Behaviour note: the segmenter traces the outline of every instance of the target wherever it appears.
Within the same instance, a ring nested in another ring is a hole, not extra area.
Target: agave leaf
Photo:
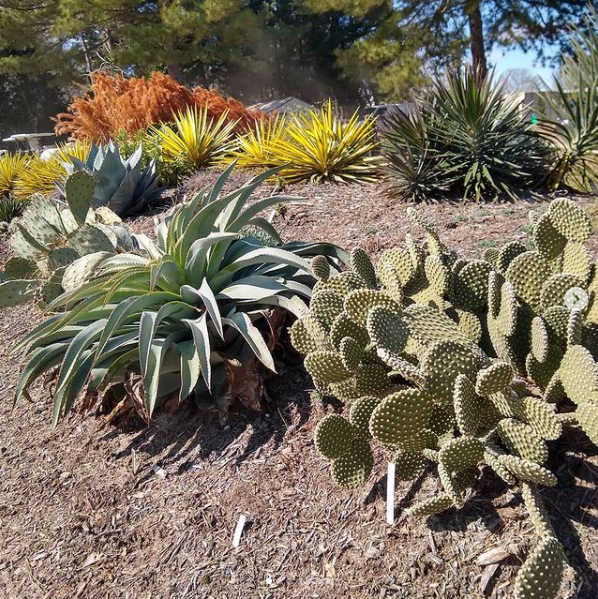
[[[37,378],[47,370],[60,363],[65,352],[69,344],[56,342],[41,348],[37,348],[32,352],[31,357],[22,371],[17,384],[13,400],[13,409],[17,404],[33,380]]]
[[[199,356],[194,342],[192,340],[183,342],[177,344],[176,347],[180,355],[181,377],[181,386],[179,394],[179,401],[183,400],[192,393],[199,379],[201,369]]]
[[[196,348],[200,363],[200,367],[201,373],[208,390],[211,390],[211,346],[209,333],[207,325],[206,312],[202,316],[195,320],[182,320],[190,329],[192,333],[194,343]]]
[[[274,372],[276,371],[272,356],[262,335],[258,329],[253,324],[248,315],[242,312],[229,314],[227,318],[223,318],[223,323],[234,327],[243,337],[260,361],[269,369]]]

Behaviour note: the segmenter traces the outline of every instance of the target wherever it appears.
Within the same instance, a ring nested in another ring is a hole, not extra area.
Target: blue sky
[[[530,52],[526,53],[520,49],[511,49],[507,50],[500,48],[495,48],[490,54],[488,58],[489,63],[495,66],[497,75],[501,75],[506,71],[517,68],[524,68],[529,70],[543,79],[548,82],[552,79],[551,75],[554,69],[547,67],[543,67],[537,60],[537,56],[535,52]]]

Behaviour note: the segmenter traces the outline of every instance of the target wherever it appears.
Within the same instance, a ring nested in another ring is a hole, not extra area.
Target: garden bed
[[[42,317],[34,306],[6,309],[0,321],[0,410],[2,425],[0,444],[0,587],[6,598],[237,598],[416,598],[511,597],[514,575],[534,542],[534,533],[518,495],[490,475],[477,484],[486,487],[459,510],[428,519],[407,518],[402,512],[418,487],[422,498],[439,492],[431,479],[397,484],[396,526],[385,525],[385,474],[378,466],[367,485],[357,492],[342,490],[330,480],[327,464],[313,450],[313,425],[334,407],[310,401],[310,382],[300,364],[279,363],[279,373],[267,382],[270,410],[263,414],[232,413],[227,422],[186,405],[175,411],[159,411],[151,428],[129,418],[118,427],[105,423],[102,417],[73,415],[51,431],[49,392],[37,386],[34,405],[23,402],[12,415],[10,402],[20,364],[9,348]],[[399,243],[414,228],[405,215],[405,205],[386,199],[382,183],[360,186],[305,185],[288,188],[287,193],[307,198],[272,217],[285,239],[331,240],[347,248],[359,245],[374,255]],[[559,478],[558,487],[541,490],[550,510],[559,515],[557,532],[570,560],[565,591],[579,599],[595,599],[598,582],[598,492],[598,451],[581,434],[555,447],[548,465]],[[436,222],[443,240],[467,257],[514,238],[525,242],[529,210],[546,208],[538,197],[523,201],[487,204],[449,203],[421,205],[421,212]],[[207,171],[186,182],[187,194],[214,181],[214,173]],[[241,513],[249,520],[238,549],[231,548],[232,533]],[[152,231],[153,215],[129,222],[136,231]],[[234,189],[247,174],[234,174],[228,184]],[[597,239],[594,235],[588,245],[595,252]],[[265,186],[260,194],[274,192]]]

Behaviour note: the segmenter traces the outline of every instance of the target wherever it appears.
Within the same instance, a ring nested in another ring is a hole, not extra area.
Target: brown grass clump
[[[207,105],[210,116],[217,119],[224,111],[228,111],[228,120],[238,120],[237,130],[245,131],[266,116],[262,112],[248,109],[238,100],[224,97],[214,90],[196,87],[191,90],[178,83],[172,77],[160,72],[153,72],[149,78],[127,78],[98,71],[91,74],[91,87],[85,95],[74,99],[67,112],[58,114],[56,118],[56,133],[70,136],[76,139],[84,139],[96,142],[106,142],[122,129],[131,134],[144,130],[151,124],[172,121],[173,114],[191,105],[203,106]]]

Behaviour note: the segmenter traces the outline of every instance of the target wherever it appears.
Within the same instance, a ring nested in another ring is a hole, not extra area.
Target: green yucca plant
[[[554,79],[556,94],[547,93],[547,101],[559,116],[558,120],[544,119],[542,123],[543,134],[555,145],[557,156],[550,179],[553,188],[563,185],[575,191],[598,193],[598,12],[592,8],[585,18],[585,31],[579,28],[572,28],[571,32],[573,51],[573,55],[566,58],[563,64],[562,72],[563,82]]]
[[[450,174],[450,165],[442,150],[442,146],[434,135],[434,127],[428,124],[434,119],[424,106],[409,114],[397,110],[384,119],[381,145],[385,161],[385,171],[389,180],[388,191],[390,196],[413,201],[421,201],[446,194],[454,182]]]
[[[178,112],[174,117],[174,125],[165,124],[160,127],[151,127],[150,131],[159,139],[163,155],[165,161],[170,162],[181,161],[190,168],[200,168],[214,163],[228,151],[237,121],[229,121],[226,110],[217,120],[210,117],[206,106],[202,108],[195,107],[189,107],[183,112]]]
[[[441,146],[441,153],[450,165],[448,171],[449,177],[454,179],[458,189],[465,198],[472,197],[476,200],[488,195],[504,194],[510,197],[517,197],[519,190],[535,185],[543,181],[547,173],[549,158],[547,146],[530,123],[517,101],[510,100],[505,96],[503,83],[495,84],[491,73],[484,77],[470,68],[463,73],[457,72],[449,73],[445,82],[435,81],[430,100],[430,112],[433,118],[432,126]]]
[[[50,367],[60,365],[54,396],[53,423],[70,410],[78,394],[86,386],[91,390],[104,389],[111,385],[124,389],[139,380],[143,398],[141,410],[148,419],[162,401],[176,393],[181,400],[192,394],[215,400],[228,390],[228,375],[251,360],[253,354],[271,371],[275,366],[263,331],[269,330],[268,314],[275,307],[298,315],[306,308],[300,297],[309,298],[314,280],[304,257],[320,253],[345,259],[337,247],[326,244],[282,244],[272,224],[257,215],[271,205],[294,198],[268,197],[248,205],[249,197],[260,183],[274,174],[271,170],[255,178],[243,187],[222,198],[220,192],[232,170],[233,164],[217,181],[212,189],[203,191],[194,199],[176,208],[156,230],[157,244],[140,235],[136,239],[144,249],[144,254],[120,254],[100,261],[90,280],[74,291],[65,293],[50,305],[50,310],[65,310],[48,319],[23,339],[18,346],[28,348],[29,361],[23,371],[15,392],[15,402],[25,395],[30,384]],[[258,227],[279,241],[279,248],[265,247],[255,238],[239,235],[246,226]],[[68,268],[77,270],[78,261]]]
[[[67,173],[64,164],[55,156],[45,160],[36,155],[34,155],[29,158],[25,167],[21,172],[15,184],[15,196],[22,198],[28,198],[37,193],[46,194],[53,192],[56,188],[56,183],[66,177]]]
[[[277,165],[285,165],[279,175],[289,182],[309,181],[314,182],[362,182],[375,180],[376,170],[380,163],[379,157],[371,154],[377,147],[375,119],[367,116],[361,123],[356,110],[346,123],[338,112],[334,110],[332,102],[328,101],[321,109],[308,112],[291,118],[286,129],[287,137],[273,138],[270,148],[272,162]]]
[[[19,201],[11,197],[0,197],[0,223],[5,224],[9,223],[15,218],[22,214],[26,204],[25,202]]]
[[[234,159],[239,167],[252,168],[269,168],[275,166],[276,162],[274,158],[273,149],[279,140],[287,138],[286,131],[286,120],[282,115],[271,119],[263,119],[256,122],[254,127],[250,129],[244,134],[237,137],[235,148],[229,154],[226,159]]]
[[[17,181],[25,168],[27,161],[27,157],[23,154],[19,152],[13,153],[6,152],[0,156],[0,197],[10,195],[13,193]]]

